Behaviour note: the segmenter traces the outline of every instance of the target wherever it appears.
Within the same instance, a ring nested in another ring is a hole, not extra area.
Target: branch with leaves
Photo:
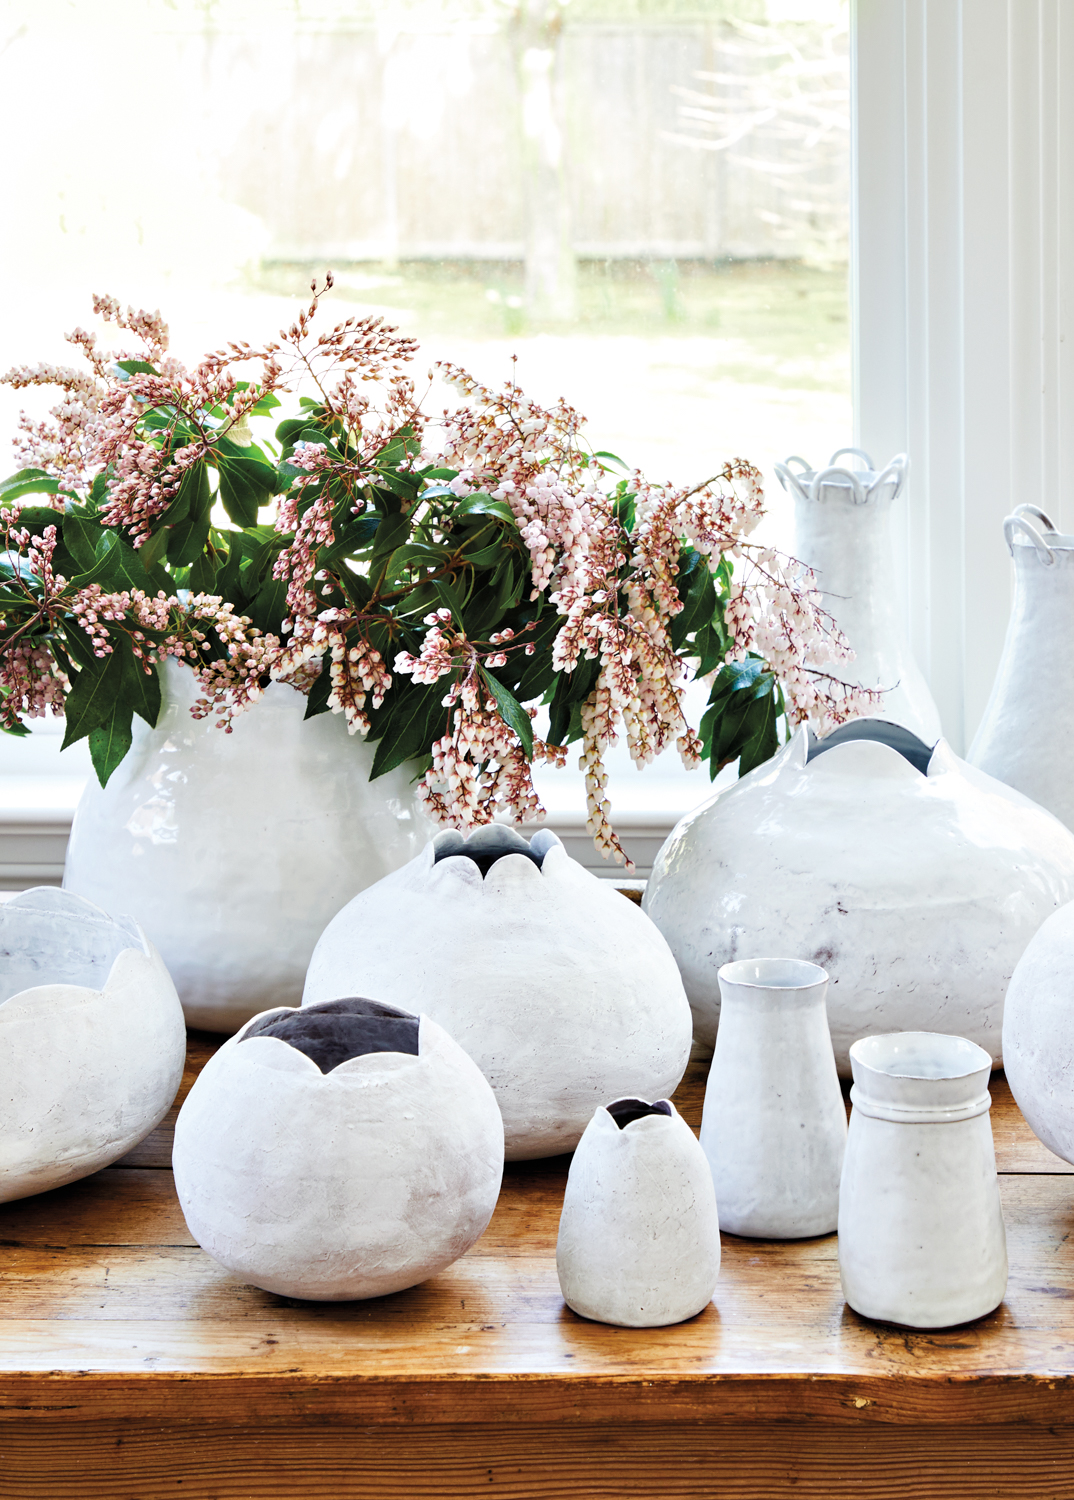
[[[307,696],[306,717],[340,712],[352,733],[375,743],[372,777],[411,762],[421,797],[434,818],[464,829],[500,815],[529,820],[544,815],[531,778],[534,763],[562,764],[575,744],[586,776],[590,831],[605,854],[625,858],[612,826],[604,755],[620,734],[640,766],[674,745],[686,765],[754,767],[777,749],[784,726],[807,720],[826,728],[866,710],[874,697],[841,682],[828,665],[849,655],[804,566],[750,539],[764,506],[758,471],[737,459],[697,486],[654,484],[610,454],[587,448],[582,417],[562,400],[544,409],[512,381],[493,391],[453,364],[438,367],[457,404],[430,418],[406,373],[417,345],[375,318],[352,318],[318,335],[314,322],[330,277],[288,329],[262,349],[233,343],[189,371],[171,356],[161,318],[95,298],[96,312],[139,340],[136,350],[106,354],[83,329],[70,336],[88,359],[89,373],[44,365],[8,372],[9,384],[59,384],[63,393],[48,422],[24,419],[18,444],[23,469],[0,487],[0,723],[14,733],[47,710],[67,715],[66,745],[86,736],[102,784],[130,749],[134,714],[154,724],[161,704],[155,664],[168,655],[189,663],[203,690],[195,710],[226,729],[276,680]],[[710,684],[708,705],[696,732],[684,714],[683,689],[697,676]],[[268,420],[289,396],[295,405],[270,437],[255,443],[251,424]]]

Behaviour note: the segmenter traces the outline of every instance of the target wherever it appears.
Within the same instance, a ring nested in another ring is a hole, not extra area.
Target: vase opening
[[[243,1042],[258,1036],[276,1037],[297,1049],[313,1060],[324,1075],[347,1061],[367,1054],[388,1052],[419,1056],[419,1018],[394,1006],[363,998],[351,997],[308,1006],[283,1015],[275,1014],[252,1024],[241,1038]]]
[[[809,961],[779,958],[760,958],[735,961],[721,966],[718,973],[719,979],[728,984],[769,990],[774,989],[800,990],[826,982],[829,976],[823,968]]]
[[[104,990],[118,954],[129,948],[143,949],[136,931],[127,918],[114,919],[81,897],[48,886],[27,890],[0,907],[0,952],[4,958],[0,978],[0,1005],[23,991],[51,985],[74,985],[92,990]]]
[[[957,1079],[967,1077],[991,1066],[991,1058],[981,1047],[966,1038],[947,1034],[917,1031],[897,1033],[861,1038],[851,1048],[852,1060],[873,1071],[889,1077],[923,1080]]]
[[[926,775],[935,745],[930,745],[901,725],[881,719],[868,718],[853,721],[840,727],[822,739],[818,739],[810,730],[807,761],[810,762],[827,751],[847,742],[866,740],[883,744],[895,750],[922,774]]]
[[[529,859],[540,869],[551,841],[545,842],[538,833],[531,843],[511,828],[495,823],[476,828],[467,838],[454,829],[439,835],[434,841],[434,864],[453,857],[466,857],[476,864],[484,877],[498,860],[512,854],[519,854]]]
[[[673,1112],[669,1101],[664,1100],[653,1103],[634,1098],[624,1098],[612,1102],[605,1107],[621,1131],[637,1120],[650,1116],[660,1116],[671,1117]]]

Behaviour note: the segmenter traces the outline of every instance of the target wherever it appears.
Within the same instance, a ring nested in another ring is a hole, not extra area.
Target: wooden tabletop
[[[1009,1294],[997,1313],[959,1330],[918,1334],[868,1323],[846,1308],[840,1293],[835,1235],[790,1244],[724,1237],[724,1260],[713,1305],[686,1325],[627,1331],[584,1321],[564,1307],[553,1256],[568,1158],[507,1166],[500,1203],[488,1231],[461,1261],[416,1289],[368,1302],[312,1305],[262,1292],[219,1267],[197,1247],[185,1226],[169,1170],[172,1116],[121,1163],[63,1189],[0,1207],[0,1415],[86,1421],[134,1408],[143,1420],[203,1422],[328,1423],[338,1419],[376,1423],[782,1421],[901,1424],[1074,1423],[1074,1169],[1050,1154],[1029,1132],[1001,1075],[994,1076],[992,1113],[1010,1252]],[[698,1127],[705,1068],[695,1063],[675,1098],[685,1118]],[[180,1099],[220,1039],[194,1033]]]

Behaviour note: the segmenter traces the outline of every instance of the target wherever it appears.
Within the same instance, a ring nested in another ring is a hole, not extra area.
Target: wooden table
[[[221,1270],[193,1244],[178,1206],[169,1172],[171,1119],[121,1163],[69,1187],[0,1208],[0,1497],[239,1500],[286,1496],[389,1500],[484,1496],[528,1500],[820,1497],[1022,1497],[1051,1500],[1074,1496],[1074,1193],[1071,1169],[1035,1142],[998,1075],[993,1115],[1010,1248],[1010,1292],[1000,1311],[977,1324],[945,1333],[916,1334],[866,1323],[846,1308],[840,1295],[835,1236],[789,1244],[726,1237],[716,1302],[688,1325],[632,1332],[584,1322],[563,1307],[555,1272],[554,1248],[567,1159],[509,1166],[492,1226],[463,1261],[416,1289],[368,1303],[309,1305],[262,1292]],[[698,1125],[704,1069],[695,1065],[676,1098],[686,1117]],[[219,1039],[193,1034],[183,1092]]]

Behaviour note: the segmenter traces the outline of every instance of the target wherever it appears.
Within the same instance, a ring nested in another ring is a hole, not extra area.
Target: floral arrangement
[[[426,807],[435,819],[464,829],[501,813],[526,821],[543,815],[530,770],[539,761],[561,764],[577,742],[586,776],[590,830],[602,852],[624,858],[610,821],[604,753],[621,733],[640,766],[674,743],[686,765],[753,767],[773,753],[788,723],[830,727],[862,712],[874,696],[840,682],[829,665],[850,655],[804,566],[749,538],[764,510],[759,471],[737,459],[697,486],[656,485],[583,441],[583,418],[562,400],[544,409],[512,382],[492,391],[452,364],[437,367],[458,404],[430,419],[408,373],[418,345],[375,317],[353,317],[320,334],[313,325],[330,276],[290,327],[261,349],[234,343],[188,370],[171,355],[162,318],[95,297],[95,312],[134,338],[133,351],[106,351],[82,328],[67,337],[85,356],[84,369],[41,365],[8,371],[7,384],[59,386],[62,396],[45,422],[22,416],[16,447],[22,468],[0,486],[0,725],[15,734],[47,710],[66,716],[65,746],[86,736],[102,784],[130,749],[134,714],[154,725],[161,703],[155,663],[170,655],[190,664],[204,692],[195,710],[226,729],[276,680],[307,695],[307,715],[343,713],[350,731],[376,743],[372,777],[412,760]],[[683,688],[693,676],[710,681],[708,706],[695,731],[683,713]],[[279,416],[283,396],[295,402],[270,439],[255,440],[251,424]]]

